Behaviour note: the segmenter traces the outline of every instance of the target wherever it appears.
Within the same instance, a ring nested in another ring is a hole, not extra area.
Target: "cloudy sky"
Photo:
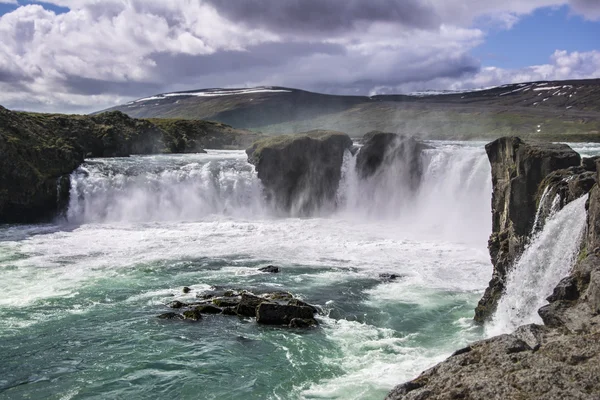
[[[520,81],[600,77],[600,0],[206,0],[49,0],[42,2],[19,0],[0,0],[0,104],[8,108],[60,112],[90,112],[156,93],[214,87],[245,87],[261,85],[280,85],[330,93],[356,94],[400,93],[426,89],[457,89],[481,87]]]

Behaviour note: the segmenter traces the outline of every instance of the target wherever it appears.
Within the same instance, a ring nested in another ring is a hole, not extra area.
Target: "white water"
[[[492,335],[511,332],[521,325],[542,322],[536,311],[545,304],[547,298],[561,279],[568,275],[574,263],[585,226],[586,219],[585,204],[587,196],[583,196],[567,205],[561,210],[549,216],[542,230],[534,235],[530,244],[516,263],[508,277],[505,292],[500,301],[493,319],[486,328],[487,334]]]
[[[415,193],[408,189],[407,167],[402,160],[397,160],[383,173],[366,180],[359,179],[355,170],[355,158],[347,153],[344,161],[342,179],[338,196],[342,205],[342,213],[370,220],[398,221],[397,230],[407,229],[414,235],[420,235],[453,241],[472,242],[485,245],[491,229],[490,200],[492,188],[489,163],[480,143],[467,144],[458,142],[431,142],[436,144],[436,149],[424,150],[422,182]]]

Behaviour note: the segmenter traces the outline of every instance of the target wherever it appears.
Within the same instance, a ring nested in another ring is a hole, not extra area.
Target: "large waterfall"
[[[98,159],[87,162],[72,175],[71,200],[68,213],[69,222],[97,222],[195,221],[218,215],[247,218],[262,218],[270,215],[269,209],[263,199],[260,183],[251,165],[247,164],[244,152],[228,151],[212,151],[206,155],[143,156],[119,159]],[[468,241],[486,239],[490,228],[489,201],[491,182],[488,162],[482,147],[474,144],[446,143],[437,142],[434,149],[425,150],[422,156],[423,170],[422,182],[416,191],[398,177],[405,166],[398,160],[373,179],[360,180],[355,170],[355,157],[347,151],[342,168],[342,179],[338,193],[338,209],[333,215],[365,219],[396,221],[399,229],[417,233]]]

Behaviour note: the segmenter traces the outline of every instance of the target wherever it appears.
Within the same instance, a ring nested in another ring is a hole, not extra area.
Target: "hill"
[[[282,87],[260,87],[248,89],[209,89],[161,94],[144,98],[113,108],[136,118],[170,118],[211,120],[269,134],[302,132],[314,129],[328,129],[346,132],[353,136],[359,136],[371,130],[391,131],[442,139],[467,139],[499,137],[505,135],[518,134],[524,137],[537,137],[548,139],[600,141],[600,79],[589,80],[549,81],[514,84],[463,92],[424,92],[405,95],[347,96],[329,95]]]

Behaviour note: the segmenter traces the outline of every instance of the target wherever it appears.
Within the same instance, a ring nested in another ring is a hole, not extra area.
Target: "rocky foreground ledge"
[[[489,244],[494,270],[494,276],[476,312],[476,320],[483,322],[492,315],[502,293],[506,276],[526,245],[529,234],[536,228],[536,212],[545,210],[544,202],[559,195],[558,208],[581,196],[588,194],[586,231],[577,261],[569,276],[561,280],[548,300],[549,304],[538,311],[545,325],[523,325],[513,333],[484,340],[457,351],[445,361],[422,373],[418,378],[398,386],[387,396],[387,400],[412,399],[600,399],[600,192],[597,159],[580,159],[579,155],[567,146],[528,142],[512,137],[499,139],[487,145],[486,150],[492,166],[493,191],[493,231]]]

